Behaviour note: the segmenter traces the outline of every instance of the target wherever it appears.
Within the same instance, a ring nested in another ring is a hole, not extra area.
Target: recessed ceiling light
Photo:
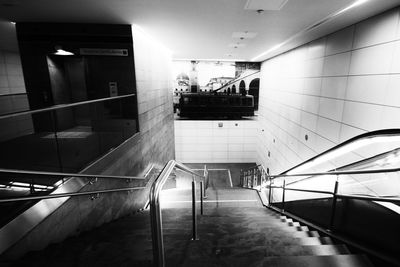
[[[257,33],[257,32],[244,31],[242,32],[233,32],[232,34],[232,38],[236,38],[240,39],[242,38],[247,39],[251,39],[256,37]]]
[[[247,46],[246,45],[242,43],[232,43],[228,45],[230,46],[228,47],[239,48]]]

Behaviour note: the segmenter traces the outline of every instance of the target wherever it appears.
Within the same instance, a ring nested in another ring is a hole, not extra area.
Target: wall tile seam
[[[400,37],[396,37],[396,38],[389,41],[382,42],[369,45],[361,47],[355,48],[354,46],[354,42],[355,34],[353,34],[353,40],[352,44],[351,49],[347,50],[332,54],[327,54],[323,56],[307,58],[303,59],[302,61],[306,62],[308,61],[325,58],[341,54],[349,53],[350,52],[359,50],[373,47],[382,45],[396,42],[400,41]],[[307,46],[309,44],[304,44],[306,45],[303,45],[293,49],[293,51],[300,49]],[[325,50],[326,48],[326,43],[325,45]],[[328,34],[327,38],[329,36]]]
[[[305,62],[318,59],[324,59],[330,57],[336,56],[341,54],[345,54],[350,52],[352,51],[352,47],[351,49],[331,54],[328,54],[321,56],[313,58],[311,58],[303,60],[301,61]],[[400,38],[399,39],[400,41]]]
[[[271,99],[270,101],[282,106],[286,106],[288,108],[296,109],[296,110],[304,112],[314,116],[319,117],[336,122],[345,124],[346,126],[347,124],[342,121],[338,121],[334,119],[326,117],[322,115],[311,112],[306,110],[300,109],[296,107],[285,104],[282,102],[278,102]],[[356,101],[349,99],[338,99],[339,101],[343,101],[345,106],[346,102],[357,103],[363,104],[376,106],[380,107],[391,108],[400,108],[400,106],[395,106],[384,104],[374,103],[370,102]],[[360,130],[367,131],[366,129],[360,128],[352,125],[347,125],[350,126],[356,128]],[[273,110],[268,106],[265,108],[268,110]],[[277,112],[273,112],[276,114],[277,114]]]
[[[285,93],[289,93],[297,95],[309,96],[321,98],[334,100],[339,101],[352,102],[356,103],[369,104],[379,106],[394,108],[400,108],[400,106],[389,105],[387,104],[376,102],[358,101],[353,99],[345,98],[338,98],[326,96],[319,95],[305,94],[300,93],[296,93],[289,91],[285,91]],[[288,107],[299,110],[299,109],[295,107],[296,106],[285,105]],[[302,111],[316,115],[316,114],[313,113],[305,110],[302,110],[300,109]],[[264,98],[271,99],[271,102],[273,98],[266,97]],[[278,102],[275,100],[276,103],[284,103],[282,102]],[[347,91],[347,84],[346,86],[346,93]]]
[[[140,114],[142,114],[152,112],[157,112],[158,107],[159,108],[162,109],[162,107],[166,105],[166,103],[162,103],[158,105],[156,105],[153,107],[147,109]],[[146,101],[140,103],[143,103],[148,102],[148,100]],[[163,112],[158,112],[161,113],[165,113]],[[172,109],[171,110],[172,112]]]
[[[280,139],[278,135],[274,135],[268,128],[267,130],[276,140],[280,140],[279,144],[283,144],[286,148],[294,153],[297,157],[301,158],[299,154],[292,150],[290,146],[289,146],[281,139]],[[281,157],[287,160],[285,154],[281,148],[280,150],[278,145],[275,146],[277,147],[273,149],[274,153],[276,152],[281,155]],[[276,127],[283,131],[286,134],[290,136],[292,136],[289,134],[279,126],[274,126]],[[305,145],[308,148],[315,154],[317,154],[317,152],[313,149]],[[270,148],[268,149],[266,145],[266,147],[269,151],[273,150]],[[271,147],[275,147],[272,143],[271,146]],[[296,139],[297,141],[297,138],[293,138]],[[270,157],[267,158],[271,159]]]
[[[393,44],[396,43],[400,43],[400,38],[398,38],[396,39],[376,44],[364,46],[365,47],[355,48],[351,48],[353,49],[349,52],[358,52],[356,51],[367,49],[376,47],[385,45],[393,43]]]
[[[281,90],[277,89],[279,90],[273,90],[276,92],[280,92],[294,94],[296,95],[309,96],[315,97],[328,98],[339,100],[345,100],[343,99],[337,98],[321,95],[322,94],[318,95],[314,94],[300,93],[288,90]],[[347,78],[347,76],[339,76],[343,78]],[[268,97],[263,97],[266,98],[270,98]]]
[[[297,78],[289,77],[281,77],[284,79],[315,79],[334,78],[354,77],[377,76],[389,76],[394,75],[392,76],[399,75],[400,75],[400,72],[381,72],[383,73],[378,73],[360,74],[350,74],[350,73],[347,75],[337,75],[317,76],[312,76],[296,77]],[[280,91],[280,89],[278,89],[268,88],[268,91],[274,91],[272,92]]]
[[[314,131],[307,128],[296,122],[292,121],[289,119],[278,114],[278,116],[300,127],[301,128],[306,130],[330,142],[337,144],[338,143]],[[352,125],[349,125],[345,123],[336,121],[331,119],[320,116],[316,116],[329,120],[334,121],[340,124],[342,123],[348,126],[359,129],[365,131],[364,129],[356,127]],[[271,120],[270,120],[273,124],[278,125],[276,126],[283,130],[280,126],[275,123]],[[300,141],[296,136],[296,139],[302,143],[304,142]],[[284,130],[286,133],[287,131]],[[274,113],[276,114],[275,111]],[[292,134],[291,136],[293,137]]]

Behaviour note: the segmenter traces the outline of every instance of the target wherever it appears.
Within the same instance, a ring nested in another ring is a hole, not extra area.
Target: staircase
[[[191,196],[191,190],[173,189],[164,191],[161,197],[163,205],[163,229],[167,266],[283,266],[287,267],[292,266],[324,267],[373,266],[365,256],[351,254],[344,245],[336,244],[329,238],[320,236],[318,232],[312,231],[305,227],[262,206],[255,191],[251,190],[235,188],[214,188],[207,191],[208,196],[204,204],[204,215],[198,215],[198,234],[199,240],[192,241]],[[61,243],[52,245],[41,251],[30,253],[17,262],[0,262],[7,266],[152,266],[152,250],[149,211],[140,212],[109,223],[93,230],[68,239]]]

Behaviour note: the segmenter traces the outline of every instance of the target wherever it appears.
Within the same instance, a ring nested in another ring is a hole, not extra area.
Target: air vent
[[[256,10],[254,11],[261,10],[273,10],[278,11],[276,10],[281,10],[283,7],[288,1],[289,0],[248,0],[245,6],[245,10]]]

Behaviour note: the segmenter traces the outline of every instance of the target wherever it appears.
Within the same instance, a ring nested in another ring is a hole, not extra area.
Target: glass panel
[[[59,146],[59,151],[63,169],[64,172],[77,172],[81,170],[91,162],[117,146],[137,132],[136,116],[133,97],[123,99],[118,99],[99,102],[81,106],[76,106],[56,111],[57,123],[57,139]]]
[[[49,171],[61,171],[60,164],[57,152],[57,143],[55,137],[55,123],[54,118],[50,112],[30,115],[23,115],[14,117],[0,118],[0,127],[2,130],[0,145],[0,167],[8,169],[38,170]]]
[[[4,116],[0,118],[0,125],[2,132],[0,139],[0,168],[57,172],[79,172],[90,163],[119,145],[138,131],[136,101],[134,96],[128,96],[124,98],[110,99],[88,104],[84,104],[29,114],[15,114],[11,117]]]

